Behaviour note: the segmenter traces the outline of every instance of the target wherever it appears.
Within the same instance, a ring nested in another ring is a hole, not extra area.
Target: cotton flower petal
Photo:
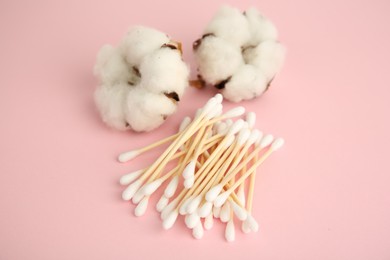
[[[142,76],[142,84],[150,91],[156,93],[171,93],[175,92],[181,98],[188,84],[189,69],[182,59],[179,50],[173,50],[169,48],[160,48],[147,56],[142,62],[140,68],[140,72]]]
[[[201,44],[196,51],[196,59],[199,66],[199,72],[204,80],[213,85],[217,84],[231,76],[238,70],[238,68],[244,64],[244,61],[241,53],[241,49],[231,44],[227,41],[223,39],[214,36],[210,36],[203,39]]]
[[[120,48],[124,56],[126,61],[132,66],[138,67],[146,56],[152,52],[158,49],[165,43],[169,43],[169,37],[165,34],[155,29],[142,26],[136,26],[130,29],[123,39]]]
[[[126,121],[124,108],[127,94],[131,88],[127,83],[122,83],[111,86],[103,85],[99,86],[95,92],[94,99],[95,97],[95,102],[99,110],[103,120],[106,124],[114,128],[121,130],[125,130],[129,128],[129,127]]]
[[[250,38],[250,31],[248,26],[248,22],[245,16],[238,9],[227,6],[222,6],[217,12],[211,22],[207,26],[203,34],[213,34],[218,37],[223,39],[239,47],[247,43]]]
[[[245,64],[238,70],[226,84],[224,89],[221,92],[224,96],[226,98],[233,102],[239,102],[243,100],[247,100],[252,99],[263,93],[267,86],[268,81],[264,74],[255,67],[251,65]]]
[[[137,86],[129,91],[127,95],[126,104],[126,120],[130,125],[133,130],[138,131],[150,131],[156,128],[162,124],[169,115],[173,114],[176,110],[176,106],[170,99],[165,96],[161,94],[157,94],[150,92],[141,86]]]

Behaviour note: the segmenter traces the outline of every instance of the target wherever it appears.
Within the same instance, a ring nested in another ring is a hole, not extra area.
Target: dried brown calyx
[[[135,76],[133,76],[129,79],[128,84],[132,86],[137,85],[141,77],[141,74],[139,70],[136,66],[134,66],[132,67],[133,75]]]
[[[201,89],[205,87],[206,86],[206,82],[205,81],[202,77],[202,76],[198,74],[197,77],[197,79],[191,80],[189,82],[190,86],[194,87],[198,89]]]
[[[131,69],[133,73],[131,73],[131,77],[128,79],[127,84],[132,85],[130,86],[134,86],[138,84],[141,78],[141,73],[140,73],[138,68],[135,66],[134,65]]]
[[[169,48],[173,50],[178,50],[180,53],[180,55],[183,55],[182,44],[181,42],[175,41],[171,41],[168,43],[166,43],[161,46],[161,48]]]
[[[176,103],[180,101],[179,95],[175,92],[166,92],[163,94],[173,102]]]
[[[214,85],[215,88],[220,89],[224,89],[226,84],[230,81],[231,77],[231,76],[226,79]]]
[[[193,44],[193,50],[195,50],[196,51],[201,44],[202,40],[207,37],[212,36],[216,36],[212,33],[206,33],[208,34],[204,34],[200,39],[196,40]]]

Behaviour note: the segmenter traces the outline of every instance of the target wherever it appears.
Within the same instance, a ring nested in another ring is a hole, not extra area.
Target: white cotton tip
[[[268,134],[264,136],[261,140],[259,144],[259,147],[264,148],[266,147],[272,143],[274,139],[273,135],[269,134]]]
[[[158,212],[162,212],[164,208],[168,205],[169,199],[170,198],[167,198],[164,194],[159,200],[157,204],[156,205],[156,209]]]
[[[152,182],[147,184],[142,188],[143,194],[147,196],[152,194],[162,185],[163,181],[163,179],[158,179]]]
[[[228,132],[228,135],[233,135],[237,133],[242,129],[244,125],[244,121],[242,119],[238,119],[240,120],[235,121],[231,127],[230,128]]]
[[[220,216],[221,208],[219,207],[213,207],[213,210],[212,208],[214,218],[218,218],[216,219],[220,218]]]
[[[191,118],[187,116],[182,120],[182,121],[179,128],[179,132],[183,131],[191,122]]]
[[[245,108],[241,106],[237,106],[239,107],[236,107],[230,110],[223,114],[224,117],[227,118],[232,118],[242,116],[245,112]]]
[[[223,187],[222,184],[218,184],[213,187],[207,192],[205,197],[207,202],[212,202],[217,198],[221,191]]]
[[[187,205],[186,209],[187,213],[191,214],[195,212],[198,208],[201,202],[203,197],[202,195],[200,195],[196,196],[193,200],[192,198],[191,202]]]
[[[214,203],[213,201],[215,207],[221,207],[226,201],[230,195],[230,192],[224,191],[226,192],[224,192],[217,196],[217,197],[214,201]]]
[[[196,110],[195,117],[193,118],[199,118],[199,116],[203,113],[203,109],[201,108],[200,108]]]
[[[209,113],[205,115],[206,120],[207,119],[211,119],[216,117],[222,114],[222,110],[223,108],[222,104],[216,104],[213,110],[209,111]]]
[[[121,185],[128,185],[137,179],[144,171],[143,169],[141,170],[135,171],[122,176],[119,181]]]
[[[206,115],[212,111],[218,103],[217,99],[213,97],[214,98],[210,98],[207,103],[206,103],[202,109],[202,113],[205,115]]]
[[[244,124],[243,129],[249,129],[249,126],[248,122],[244,121]]]
[[[225,122],[220,122],[220,123],[217,127],[217,133],[221,135],[225,135],[226,134],[227,126]]]
[[[194,159],[190,161],[185,168],[182,174],[182,175],[184,179],[193,178],[194,176],[195,169],[196,165],[196,159],[195,161]]]
[[[225,239],[229,242],[233,242],[235,239],[235,229],[233,219],[230,219],[227,224],[226,226],[225,233]]]
[[[194,177],[190,177],[186,179],[185,179],[183,184],[186,189],[187,189],[191,188],[194,184],[195,179]]]
[[[206,216],[204,223],[204,229],[209,230],[213,227],[214,221],[213,216],[212,214],[208,214],[210,215]]]
[[[274,140],[271,146],[271,148],[274,152],[275,151],[279,149],[283,146],[285,142],[283,138],[278,138]]]
[[[187,207],[191,202],[193,198],[193,196],[191,196],[184,201],[183,202],[180,207],[179,210],[179,214],[181,215],[185,215],[189,212],[187,212]]]
[[[143,191],[143,187],[141,187],[134,195],[132,198],[132,203],[134,204],[138,204],[145,196]]]
[[[131,199],[141,186],[142,185],[142,181],[141,180],[137,180],[131,184],[123,191],[122,195],[122,199],[127,201]]]
[[[256,232],[258,231],[259,227],[258,223],[257,222],[253,217],[254,216],[248,215],[247,219],[243,222],[246,222],[248,227],[249,227],[251,231]]]
[[[163,228],[166,230],[170,229],[173,226],[177,219],[178,215],[178,212],[179,211],[175,210],[171,212],[170,213],[163,221]]]
[[[213,203],[211,202],[206,201],[198,210],[198,212],[197,210],[199,216],[203,218],[209,215],[212,211]]]
[[[135,216],[139,217],[145,214],[146,210],[148,205],[149,197],[144,197],[139,203],[135,209],[134,212]]]
[[[195,211],[194,213],[186,215],[185,219],[185,223],[188,228],[192,229],[200,222],[200,218],[198,214]]]
[[[127,162],[138,156],[141,153],[137,150],[132,150],[134,151],[130,151],[122,153],[118,156],[118,161],[123,163],[126,162]]]
[[[160,216],[163,220],[167,218],[168,216],[177,205],[178,204],[178,200],[174,199],[176,200],[171,201],[162,211]]]
[[[248,123],[250,129],[254,128],[256,121],[256,114],[253,112],[248,112],[246,115],[246,120]]]
[[[260,139],[258,138],[261,138],[260,134],[261,132],[259,130],[255,129],[256,130],[252,130],[250,135],[247,141],[247,145],[249,146],[255,143]]]
[[[224,147],[225,145],[225,149],[226,148],[230,147],[232,145],[236,138],[234,135],[227,135],[225,141],[226,139],[225,143]]]
[[[201,239],[203,237],[204,233],[204,231],[201,221],[199,221],[197,225],[193,228],[192,234],[194,238],[199,239]]]
[[[228,119],[226,120],[225,121],[226,125],[229,129],[233,124],[234,123],[232,119]]]
[[[223,99],[223,95],[219,93],[214,96],[216,99],[218,103],[222,103]]]
[[[251,133],[251,131],[247,128],[242,128],[237,137],[237,141],[239,145],[244,145],[247,141]]]
[[[177,175],[174,177],[173,177],[167,186],[164,192],[165,197],[170,198],[173,196],[176,191],[177,188],[179,183],[179,176]]]
[[[245,206],[246,202],[245,189],[242,187],[241,189],[240,187],[237,193],[237,196],[241,204],[241,205]]]
[[[229,221],[230,220],[230,216],[231,214],[230,215],[231,208],[230,210],[230,205],[229,203],[225,203],[221,208],[220,215],[220,220],[225,223]]]
[[[239,220],[243,221],[247,218],[248,214],[246,210],[243,208],[239,206],[239,205],[232,201],[230,201],[231,207],[233,209],[234,213],[237,217]]]
[[[251,231],[250,227],[249,226],[247,221],[243,221],[241,227],[242,232],[246,234],[250,233]]]

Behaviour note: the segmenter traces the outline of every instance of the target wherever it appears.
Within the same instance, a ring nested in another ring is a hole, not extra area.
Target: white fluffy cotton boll
[[[225,85],[225,86],[221,91],[225,98],[233,102],[239,102],[243,100],[247,100],[252,99],[258,96],[263,93],[267,86],[268,81],[264,74],[255,67],[251,65],[247,64],[239,68],[239,69],[231,78]]]
[[[231,44],[225,40],[217,37],[211,36],[203,38],[199,46],[195,49],[197,63],[199,66],[199,72],[203,79],[209,83],[213,85],[217,84],[225,80],[233,75],[238,69],[238,68],[244,64],[244,61],[242,56],[240,47]]]
[[[265,41],[261,43],[255,48],[247,48],[243,53],[246,63],[256,66],[270,81],[281,68],[284,62],[286,50],[284,46],[278,42],[273,41],[269,40],[270,41]]]
[[[126,101],[126,120],[132,129],[136,131],[149,131],[154,129],[161,125],[165,120],[166,117],[172,114],[176,111],[176,105],[168,98],[162,94],[157,94],[149,92],[144,88],[137,86],[130,90],[128,93]]]
[[[98,109],[104,122],[108,125],[114,128],[121,130],[125,130],[129,128],[129,127],[126,121],[126,115],[124,107],[125,107],[126,97],[128,92],[133,88],[126,83],[121,83],[112,86],[102,85],[97,88],[94,95],[95,102]]]
[[[239,47],[247,43],[250,37],[250,32],[247,19],[239,9],[233,8],[229,6],[222,6],[215,15],[211,21],[207,26],[203,34],[213,34],[216,36],[226,40]]]
[[[131,28],[125,36],[122,41],[120,48],[126,60],[130,65],[138,67],[145,56],[154,51],[160,48],[164,43],[168,43],[169,39],[166,34],[155,29],[142,26],[136,26]]]
[[[128,67],[125,61],[121,55],[118,49],[110,45],[104,45],[99,51],[97,57],[96,63],[94,67],[94,73],[98,78],[102,84],[107,85],[111,85],[121,83],[127,83],[131,78],[131,72]]]
[[[179,49],[172,49],[168,47],[162,47],[145,57],[141,64],[139,69],[142,76],[142,80],[141,84],[150,91],[156,93],[176,93],[180,99],[183,94],[188,84],[189,70],[187,66],[183,61]]]
[[[257,9],[253,8],[249,8],[244,14],[247,19],[248,24],[251,35],[251,37],[247,45],[248,46],[254,46],[258,45],[262,41],[270,40],[277,41],[278,33],[277,29],[272,22],[265,17],[261,15]]]

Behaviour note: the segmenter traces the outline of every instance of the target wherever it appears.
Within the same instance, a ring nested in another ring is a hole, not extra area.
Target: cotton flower
[[[283,64],[285,55],[285,47],[277,41],[278,33],[276,27],[266,18],[259,13],[255,8],[251,8],[242,13],[237,9],[227,6],[222,6],[207,26],[201,38],[194,42],[193,46],[200,79],[220,90],[226,99],[235,102],[252,99],[260,95],[266,91],[275,76],[280,70]]]
[[[103,121],[108,125],[116,129],[123,130],[132,129],[136,131],[150,131],[161,125],[165,119],[176,111],[177,103],[183,95],[188,83],[189,69],[182,59],[181,44],[171,40],[166,34],[151,28],[136,26],[129,31],[118,46],[105,45],[99,51],[94,69],[94,73],[100,82],[95,92],[95,101]]]

